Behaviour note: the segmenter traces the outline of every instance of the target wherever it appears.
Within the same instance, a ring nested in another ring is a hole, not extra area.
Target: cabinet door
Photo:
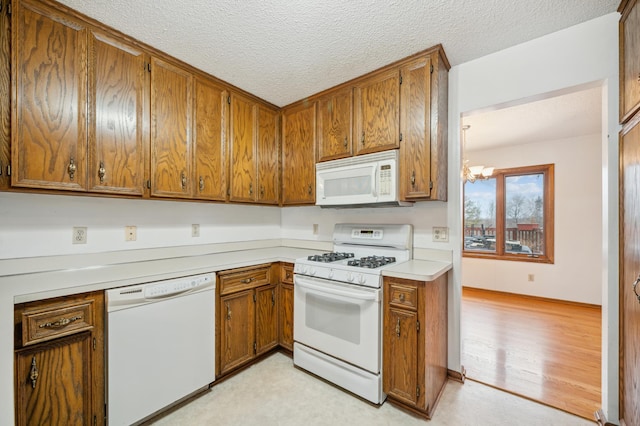
[[[88,140],[89,154],[89,189],[93,191],[138,195],[142,195],[144,190],[144,176],[145,150],[143,125],[145,114],[145,100],[147,93],[147,76],[144,53],[138,49],[102,34],[94,32],[90,34],[89,77],[89,136]]]
[[[191,177],[192,152],[191,139],[192,109],[192,75],[185,70],[156,58],[152,58],[151,63],[151,173],[152,181],[151,195],[163,197],[190,197],[192,184]]]
[[[253,358],[254,354],[255,319],[255,308],[253,298],[254,290],[248,290],[221,297],[219,319],[220,325],[220,337],[221,347],[219,352],[220,356],[220,367],[219,371],[221,375],[246,362]]]
[[[231,170],[230,201],[250,202],[255,201],[256,197],[256,139],[256,103],[249,99],[232,93],[230,111],[230,141],[231,147],[230,154]]]
[[[194,198],[223,201],[227,199],[227,175],[228,171],[227,148],[228,98],[228,93],[225,89],[203,79],[197,78],[195,82],[195,112],[194,137],[195,147],[194,151],[195,171],[195,184]]]
[[[417,389],[418,385],[418,348],[418,337],[417,324],[418,316],[416,312],[398,309],[387,306],[385,312],[384,326],[383,385],[384,392],[399,400],[415,406],[418,401]]]
[[[620,42],[622,47],[620,61],[620,122],[626,122],[640,106],[640,7],[636,0],[630,0],[623,12],[620,23]]]
[[[7,189],[10,184],[10,178],[7,172],[7,168],[10,163],[11,151],[11,68],[11,59],[10,40],[11,36],[10,27],[10,16],[3,12],[0,16],[0,190]]]
[[[277,288],[277,284],[272,285],[255,289],[256,295],[256,354],[261,354],[278,345],[278,319]]]
[[[280,328],[279,332],[280,334],[279,341],[281,346],[290,351],[293,351],[293,317],[294,295],[294,285],[281,283],[280,288],[280,308],[279,306],[280,314]]]
[[[399,120],[400,98],[400,75],[398,69],[393,69],[375,76],[356,86],[354,94],[355,104],[354,112],[355,118],[354,150],[356,155],[392,149],[399,147]]]
[[[257,128],[257,144],[258,160],[257,164],[258,180],[258,186],[257,201],[262,203],[271,204],[278,204],[279,200],[279,190],[280,186],[279,177],[279,141],[278,137],[279,131],[279,116],[278,112],[262,106],[258,106],[257,119],[258,123]]]
[[[316,144],[316,103],[294,107],[283,112],[282,172],[283,204],[315,204],[315,157],[314,153]]]
[[[91,335],[89,331],[37,345],[16,352],[16,425],[86,425],[95,424],[91,407],[92,395],[91,372]]]
[[[82,24],[43,7],[24,1],[14,4],[13,17],[13,59],[12,63],[14,108],[12,116],[12,161],[13,165],[12,186],[73,190],[86,190],[86,156],[87,136],[86,132],[87,60],[87,32]]]
[[[318,101],[318,129],[317,152],[319,162],[334,159],[352,156],[352,89],[348,88],[337,92],[329,94]]]
[[[402,140],[400,148],[400,190],[402,199],[411,201],[429,198],[431,185],[431,86],[430,82],[431,74],[431,62],[429,56],[412,62],[402,67],[401,72],[402,77],[401,94],[401,130]]]

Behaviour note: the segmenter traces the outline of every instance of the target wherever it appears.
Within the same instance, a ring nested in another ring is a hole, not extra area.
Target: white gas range
[[[382,391],[381,367],[382,363],[382,306],[382,270],[411,259],[413,240],[412,225],[386,225],[336,224],[334,230],[334,252],[315,255],[296,260],[294,270],[294,364],[346,389],[351,392],[376,404],[382,403],[386,397]]]

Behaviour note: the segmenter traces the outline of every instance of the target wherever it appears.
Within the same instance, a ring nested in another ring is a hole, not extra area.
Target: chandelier
[[[463,135],[463,159],[462,178],[464,182],[469,182],[474,183],[478,178],[484,179],[488,179],[493,173],[495,167],[484,167],[483,165],[473,166],[469,166],[469,160],[465,159],[466,151],[466,131],[472,126],[468,125],[462,125]]]

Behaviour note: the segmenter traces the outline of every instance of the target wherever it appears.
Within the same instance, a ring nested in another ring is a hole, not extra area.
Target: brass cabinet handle
[[[361,137],[361,143],[364,147],[365,143],[365,133],[363,130]]]
[[[231,312],[229,304],[227,302],[226,306],[227,312],[227,320],[230,320],[231,318]]]
[[[346,149],[348,146],[348,137],[346,136],[345,135],[343,144]]]
[[[104,183],[104,180],[106,173],[104,162],[101,161],[99,165],[98,175],[100,180],[100,183]]]
[[[200,176],[199,179],[199,187],[200,191],[203,191],[205,186],[204,180],[202,176]]]
[[[308,195],[312,195],[312,186],[310,183],[308,186]]]
[[[286,274],[286,279],[290,279],[291,277],[291,273],[287,271]]]
[[[272,306],[275,306],[275,290],[272,289]]]
[[[637,81],[640,82],[640,72],[638,75]]]
[[[71,180],[75,179],[74,178],[75,173],[77,169],[74,158],[72,156],[70,159],[70,162],[68,166],[68,173]]]
[[[241,283],[247,284],[253,281],[254,279],[255,278],[252,277],[248,278],[241,280]]]
[[[638,300],[640,304],[640,296],[638,293],[637,286],[640,282],[640,274],[633,284],[632,288],[634,293],[638,299]]]
[[[36,359],[34,355],[32,358],[30,373],[29,377],[32,383],[32,388],[35,389],[37,380],[39,376],[39,374],[36,363]]]
[[[416,179],[415,175],[415,171],[416,170],[412,171],[411,180],[411,185],[414,186],[415,186]]]
[[[82,316],[74,316],[76,317],[66,318],[62,318],[58,320],[53,322],[49,322],[42,324],[39,325],[39,328],[58,328],[66,326],[78,320],[82,320]]]
[[[400,336],[400,318],[397,318],[396,327],[396,334],[399,338]]]
[[[182,171],[181,176],[181,183],[182,189],[185,189],[187,184],[186,172]]]
[[[261,198],[264,197],[264,186],[261,186],[260,189],[260,194]]]
[[[402,292],[399,296],[399,300],[402,302],[406,301],[405,300],[405,294],[403,293]]]
[[[251,182],[249,185],[249,195],[252,195],[253,193],[253,186]]]

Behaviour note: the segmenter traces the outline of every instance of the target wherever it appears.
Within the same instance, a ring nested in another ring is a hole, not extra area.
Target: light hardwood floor
[[[601,312],[600,308],[464,287],[462,301],[462,363],[469,378],[592,420],[595,411],[601,408]]]

